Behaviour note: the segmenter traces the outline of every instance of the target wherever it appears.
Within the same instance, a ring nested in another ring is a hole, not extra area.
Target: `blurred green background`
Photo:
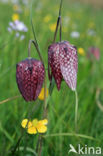
[[[78,117],[78,133],[96,138],[98,140],[93,140],[80,137],[76,136],[62,136],[61,133],[75,133],[75,94],[68,87],[64,81],[62,83],[61,89],[58,93],[56,86],[55,87],[52,95],[49,101],[48,110],[48,130],[46,134],[44,134],[49,136],[43,139],[42,156],[62,156],[66,155],[75,156],[76,154],[71,153],[67,154],[70,148],[68,144],[72,144],[76,149],[78,144],[81,144],[81,146],[91,146],[96,147],[100,146],[103,150],[103,104],[102,106],[103,98],[103,57],[102,53],[103,49],[103,6],[102,1],[90,1],[90,3],[83,1],[75,1],[64,0],[62,10],[62,23],[63,27],[62,32],[62,40],[68,40],[72,44],[76,46],[78,50],[78,75],[77,88],[79,104]],[[38,99],[34,102],[30,103],[26,103],[22,97],[17,98],[6,102],[2,102],[3,100],[14,97],[20,94],[16,82],[16,63],[27,58],[28,46],[29,39],[33,39],[33,35],[31,27],[30,19],[31,13],[31,1],[27,0],[23,1],[15,0],[10,1],[8,0],[1,0],[0,3],[0,156],[8,156],[16,144],[23,130],[21,127],[21,121],[28,116],[28,112],[31,113],[31,119],[37,118],[40,119],[42,118],[43,102]],[[46,66],[47,68],[47,59],[48,61],[47,53],[48,47],[51,43],[53,39],[56,22],[58,15],[59,3],[61,2],[58,0],[41,0],[33,0],[32,11],[33,24],[34,24],[37,37],[41,51]],[[16,151],[15,155],[20,156],[32,156],[37,144],[38,135],[30,135],[25,133],[20,143],[19,147],[19,151]],[[27,32],[20,31],[16,31],[11,29],[10,22],[16,21],[14,20],[18,19],[25,24],[28,29]],[[88,47],[94,46],[100,49],[100,59],[97,61],[93,56],[93,60],[87,57]],[[32,46],[32,57],[39,59],[38,55],[35,49]],[[52,137],[49,135],[57,133],[61,135]],[[24,150],[24,147],[28,147],[28,149]],[[59,36],[57,36],[57,41],[59,40]],[[82,53],[79,52],[82,47]],[[98,95],[98,90],[100,94]],[[49,80],[48,85],[49,87]]]

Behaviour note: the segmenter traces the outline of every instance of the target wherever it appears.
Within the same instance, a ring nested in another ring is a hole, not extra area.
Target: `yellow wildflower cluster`
[[[27,129],[27,133],[32,134],[41,133],[45,133],[47,130],[47,126],[46,126],[48,122],[48,120],[46,119],[37,121],[39,120],[35,119],[31,121],[27,120],[29,119],[24,119],[21,124],[22,127]]]

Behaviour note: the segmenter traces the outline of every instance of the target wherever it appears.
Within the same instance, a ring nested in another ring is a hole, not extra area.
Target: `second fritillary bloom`
[[[76,47],[72,45],[67,41],[61,41],[63,42],[53,43],[53,44],[49,46],[48,51],[48,59],[49,65],[51,68],[51,75],[49,75],[50,81],[51,79],[52,74],[54,78],[55,79],[58,90],[60,90],[61,82],[64,79],[68,86],[74,91],[76,90],[77,77],[78,61],[77,55],[77,51]]]

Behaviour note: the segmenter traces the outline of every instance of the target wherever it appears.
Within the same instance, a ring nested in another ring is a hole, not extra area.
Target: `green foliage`
[[[61,89],[58,93],[56,86],[55,86],[51,97],[49,102],[48,109],[48,120],[49,120],[47,133],[48,137],[44,137],[42,155],[57,156],[68,155],[69,145],[70,144],[74,145],[76,148],[78,143],[82,145],[94,146],[94,147],[98,146],[102,147],[103,137],[103,113],[97,105],[96,100],[96,92],[97,88],[103,89],[103,80],[102,76],[103,72],[103,59],[102,54],[103,48],[102,44],[103,40],[103,10],[99,9],[96,9],[91,6],[78,3],[72,3],[68,1],[64,1],[62,11],[62,21],[63,27],[62,40],[68,40],[78,48],[82,47],[85,51],[86,55],[82,56],[78,54],[79,65],[78,66],[78,81],[77,88],[79,104],[78,117],[78,133],[95,138],[96,140],[92,140],[91,138],[87,138],[74,135],[75,129],[75,94],[68,87],[64,81],[62,83]],[[21,5],[22,12],[19,14],[20,20],[24,22],[28,28],[28,32],[25,34],[26,38],[22,41],[15,37],[14,33],[10,34],[7,30],[8,24],[12,19],[12,15],[16,12],[13,9],[13,5],[9,4],[4,4],[0,3],[0,101],[13,97],[20,94],[17,87],[15,75],[16,75],[16,63],[26,58],[27,58],[28,43],[30,39],[33,39],[33,35],[31,27],[30,18],[30,6],[25,6]],[[41,120],[42,116],[41,114],[43,107],[43,102],[38,100],[35,102],[30,103],[26,103],[22,97],[9,101],[0,105],[0,156],[5,156],[9,155],[10,150],[14,147],[22,132],[21,123],[22,120],[27,117],[28,112],[31,112],[31,119],[37,118]],[[49,44],[52,42],[54,34],[51,30],[51,25],[56,22],[58,14],[59,5],[59,1],[51,1],[43,0],[41,1],[34,1],[32,8],[32,16],[33,22],[35,26],[36,34],[41,51],[46,66],[47,68],[47,52]],[[30,156],[34,155],[37,143],[37,135],[33,136],[25,133],[20,144],[19,152],[16,153],[16,155],[21,156]],[[86,57],[89,46],[95,46],[100,48],[101,54],[100,61],[96,62],[97,61],[92,62]],[[70,34],[73,31],[77,31],[80,33],[80,37],[76,39],[71,37]],[[89,36],[87,32],[89,29],[93,29],[97,34],[93,36]],[[38,55],[33,46],[32,49],[32,57],[39,59]],[[45,17],[49,15],[51,16],[51,20],[45,23]],[[60,135],[63,133],[69,133],[74,134],[69,136]],[[57,136],[48,136],[54,133],[61,134]],[[70,17],[70,19],[66,24],[65,19]],[[32,107],[36,106],[34,112],[32,112]],[[25,152],[24,149],[25,145],[27,147]],[[59,40],[59,35],[56,39]],[[103,98],[101,94],[101,99]],[[71,152],[71,156],[73,155]]]

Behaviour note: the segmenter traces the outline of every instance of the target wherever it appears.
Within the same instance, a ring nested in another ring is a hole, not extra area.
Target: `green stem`
[[[99,87],[96,91],[96,101],[97,105],[102,112],[103,112],[103,106],[99,99],[100,94],[100,90]]]
[[[55,43],[56,38],[59,25],[60,19],[62,17],[59,16],[57,20],[56,30],[55,31],[53,43]]]
[[[44,119],[46,116],[46,110],[47,102],[46,97],[47,99],[46,95],[47,91],[47,87],[46,76],[46,71],[45,69],[45,74],[44,87]]]
[[[28,58],[32,57],[31,56],[31,46],[32,40],[29,40],[28,51]]]
[[[61,43],[62,35],[62,25],[61,14],[62,4],[63,0],[61,0],[60,5],[59,13],[60,21],[60,41]]]
[[[53,43],[55,43],[56,38],[58,30],[59,25],[60,23],[60,40],[61,42],[61,37],[62,29],[61,16],[62,3],[63,0],[61,0],[60,3],[59,11],[59,15],[57,21],[56,30],[55,31]]]
[[[33,23],[32,22],[32,18],[31,20],[32,30],[34,38],[34,40],[32,41],[38,53],[40,59],[43,64],[44,64],[44,62],[41,54],[40,51],[39,47],[36,36]]]
[[[59,136],[57,137],[62,136],[72,136],[79,137],[92,140],[97,141],[99,141],[99,139],[93,138],[95,137],[84,135],[84,134],[70,133],[53,133],[55,134],[50,134],[42,136],[45,138],[50,137],[55,137]]]
[[[45,69],[45,73],[44,86],[44,101],[43,114],[43,118],[47,118],[47,111],[46,113],[47,102],[46,97],[47,99],[46,94],[47,90],[46,77],[46,71]],[[43,139],[40,134],[39,137],[37,146],[37,150],[38,156],[41,156],[42,149]]]
[[[14,100],[21,97],[21,95],[16,95],[18,96],[11,97],[6,99],[2,101],[0,101],[0,104],[2,104],[12,100]]]
[[[39,138],[39,142],[40,146],[39,147],[41,148],[38,148],[38,156],[41,156],[42,148],[43,139],[40,134]]]
[[[78,125],[77,127],[78,117],[78,95],[76,90],[75,93],[75,97],[76,101],[75,106],[75,130],[77,133]]]
[[[32,40],[29,40],[28,53],[28,58],[31,58],[31,43],[33,43],[36,49],[40,59],[43,64],[44,64],[40,51],[39,47],[36,41]]]
[[[60,17],[61,15],[62,4],[63,0],[61,0],[60,3],[59,14]]]
[[[60,43],[62,39],[62,21],[60,17]]]
[[[43,64],[44,64],[43,58],[42,58],[38,44],[33,40],[33,43],[38,53],[40,59]]]
[[[44,105],[43,116],[46,117],[46,71],[44,63],[42,56],[40,52],[39,46],[37,41],[36,36],[34,29],[33,23],[32,22],[32,18],[31,21],[32,29],[33,33],[35,42],[34,40],[33,43],[39,55],[39,57],[44,66],[45,75],[44,84]],[[41,156],[42,148],[42,140],[41,135],[39,135],[37,147],[38,156]]]
[[[19,147],[21,141],[24,136],[25,133],[26,135],[26,131],[24,131],[22,130],[21,136],[19,138],[16,144],[11,152],[12,155],[14,156],[16,151]],[[28,126],[28,124],[30,120],[31,116],[31,105],[29,105],[28,111],[29,109],[28,117],[28,121],[25,127],[25,130]],[[32,110],[34,110],[33,108]],[[35,107],[35,106],[34,105],[34,107]]]

